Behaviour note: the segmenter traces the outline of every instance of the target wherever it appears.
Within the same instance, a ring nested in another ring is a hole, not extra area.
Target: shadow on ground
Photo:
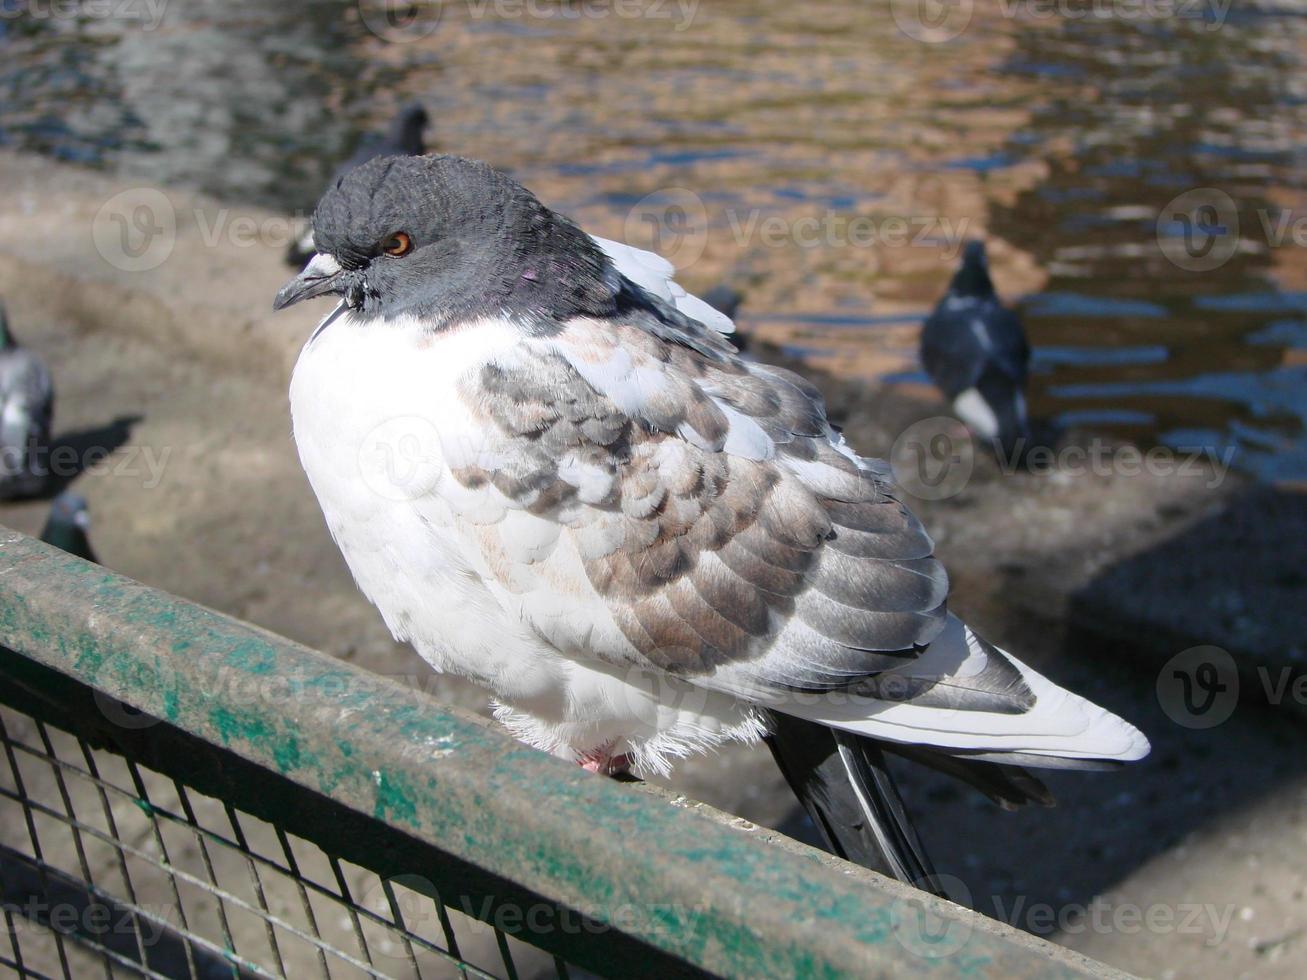
[[[66,489],[89,467],[104,459],[128,443],[133,428],[145,419],[141,414],[121,415],[107,424],[74,430],[55,436],[51,446],[52,476],[43,495],[51,498]]]

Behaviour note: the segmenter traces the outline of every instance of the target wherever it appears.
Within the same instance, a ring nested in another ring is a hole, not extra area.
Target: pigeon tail
[[[929,891],[934,891],[935,870],[909,819],[878,742],[788,715],[771,713],[767,742],[781,771],[834,855]]]
[[[995,431],[992,437],[1001,446],[1006,458],[1014,463],[1019,462],[1030,442],[1030,429],[1025,397],[1021,384],[1000,370],[990,367],[983,372],[975,387],[995,419]]]

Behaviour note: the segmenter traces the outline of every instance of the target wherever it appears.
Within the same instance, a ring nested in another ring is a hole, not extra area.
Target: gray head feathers
[[[316,270],[312,296],[334,291],[362,315],[388,318],[407,314],[424,318],[435,327],[490,316],[500,316],[543,328],[578,315],[602,316],[613,313],[622,285],[599,246],[572,222],[548,209],[521,185],[485,164],[451,156],[375,158],[345,175],[324,196],[313,215],[314,235],[318,251],[340,267],[326,284],[323,270]],[[282,307],[307,296],[290,292],[278,302]]]
[[[86,499],[79,494],[66,490],[53,500],[47,522],[41,536],[43,541],[89,561],[98,561],[89,542],[90,516]]]

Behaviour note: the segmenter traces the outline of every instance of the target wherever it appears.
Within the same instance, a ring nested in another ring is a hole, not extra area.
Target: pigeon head
[[[74,526],[87,531],[90,526],[90,518],[87,500],[79,494],[67,491],[58,495],[52,503],[49,518],[52,523],[69,526]]]
[[[977,240],[968,241],[964,250],[962,262],[951,283],[950,290],[953,294],[963,296],[989,296],[995,292],[988,271],[988,263],[984,242]]]
[[[587,313],[598,315],[611,308],[615,288],[609,262],[594,242],[571,222],[549,210],[519,184],[484,164],[452,156],[378,157],[345,174],[320,200],[312,221],[317,253],[302,272],[276,295],[274,310],[317,296],[337,295],[357,317],[386,321],[403,315],[421,318],[433,329],[492,315],[545,323]]]
[[[42,541],[91,562],[98,560],[89,540],[90,516],[85,497],[70,491],[65,491],[53,500],[47,522],[41,534]]]

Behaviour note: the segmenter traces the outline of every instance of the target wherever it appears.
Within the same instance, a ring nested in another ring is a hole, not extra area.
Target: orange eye
[[[389,255],[399,257],[408,254],[413,248],[410,236],[404,232],[396,232],[382,244],[382,250]]]

